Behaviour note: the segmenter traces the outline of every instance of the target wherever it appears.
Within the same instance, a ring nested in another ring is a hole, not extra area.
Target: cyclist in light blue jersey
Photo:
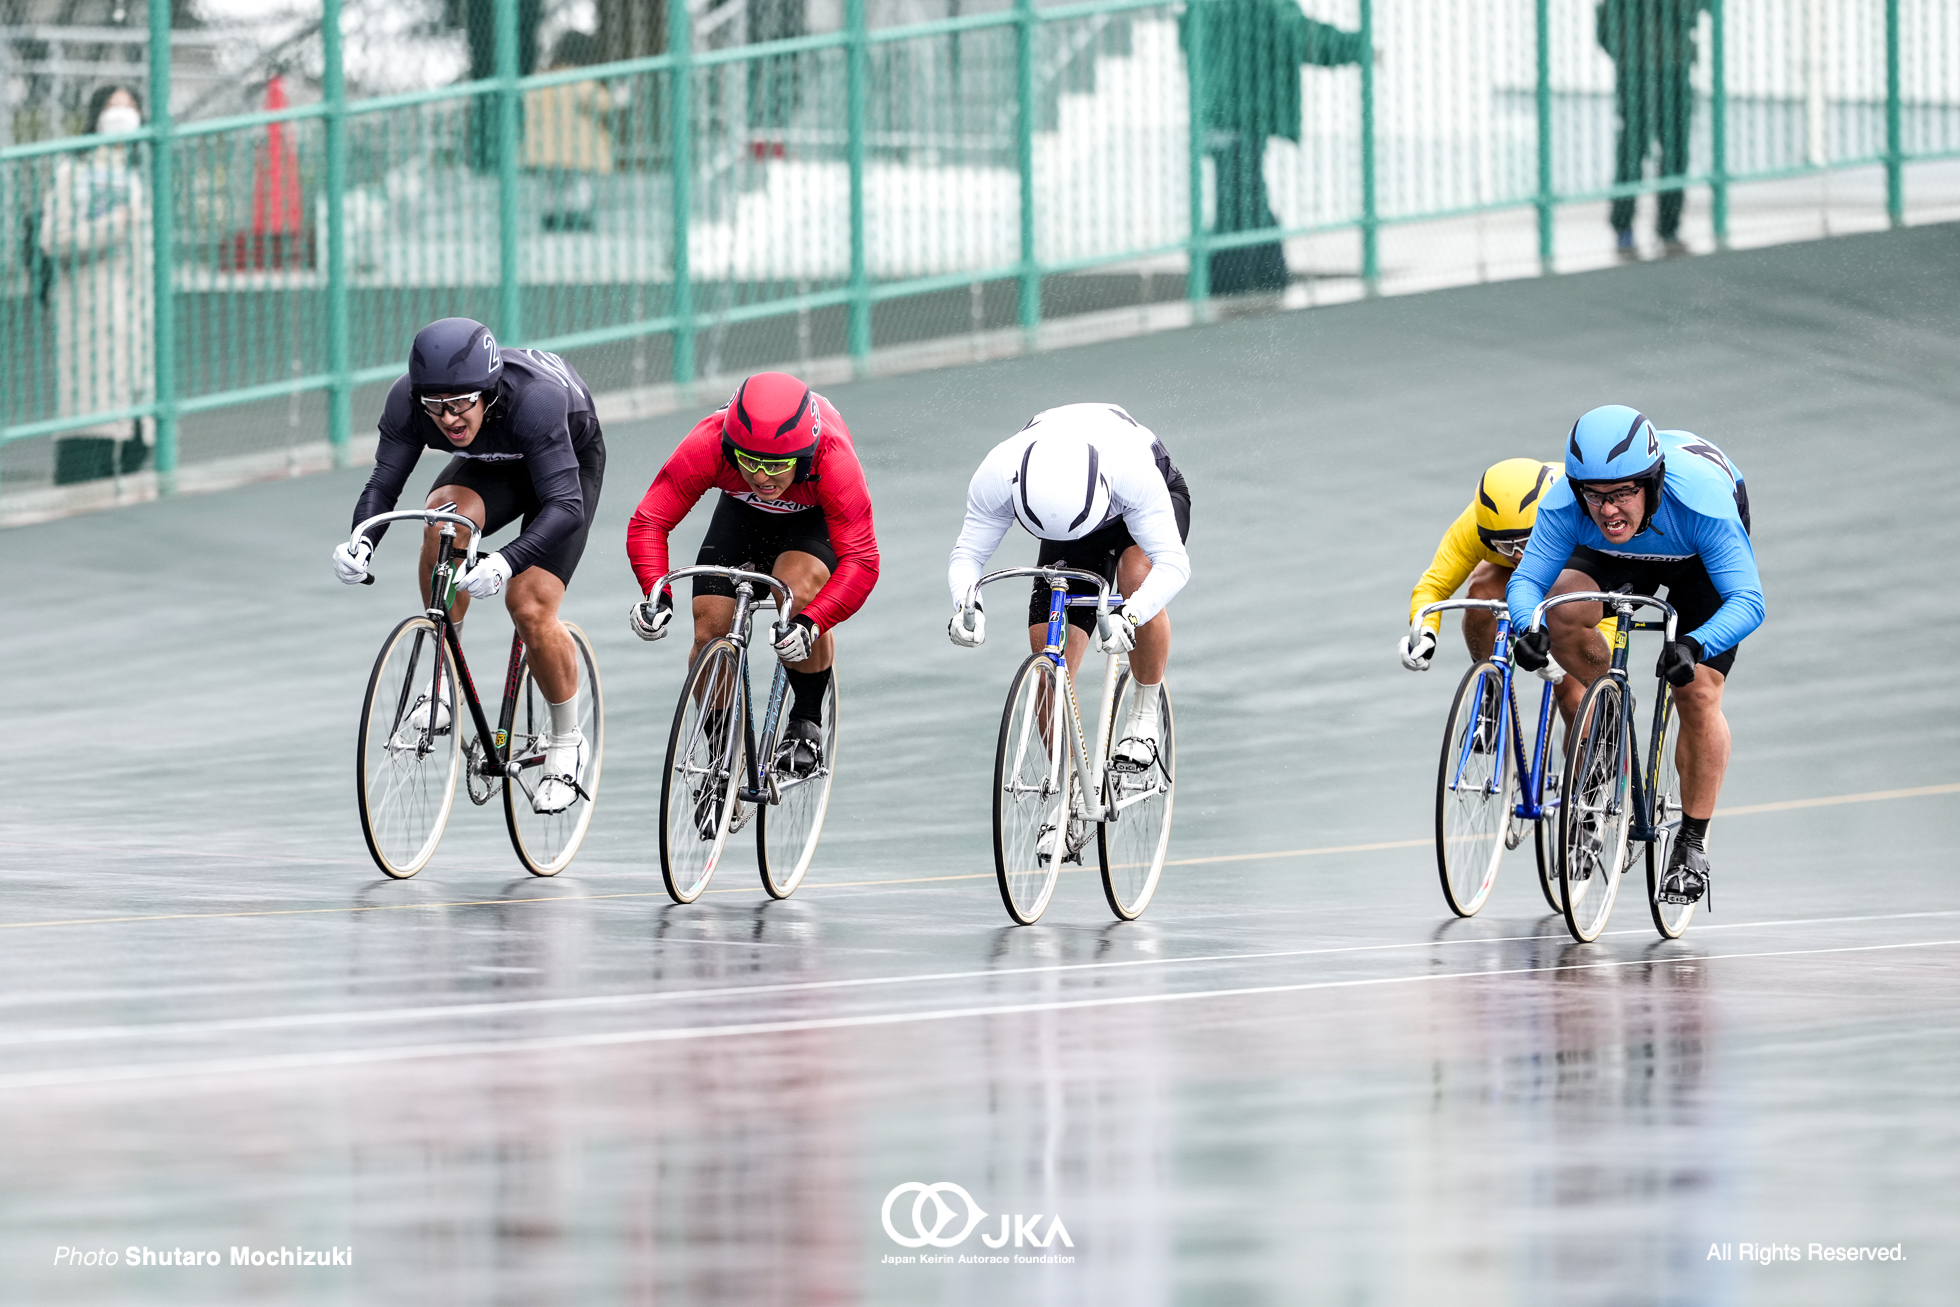
[[[1686,431],[1658,431],[1644,415],[1625,405],[1595,407],[1575,422],[1566,447],[1566,477],[1545,496],[1527,547],[1507,586],[1506,601],[1521,626],[1547,595],[1630,587],[1634,593],[1666,597],[1680,615],[1678,637],[1664,646],[1655,672],[1672,684],[1681,724],[1676,746],[1684,815],[1663,879],[1661,898],[1674,903],[1696,902],[1707,890],[1706,834],[1730,755],[1730,731],[1721,707],[1723,690],[1741,641],[1761,624],[1766,609],[1750,536],[1748,495],[1741,471],[1714,445]],[[1536,671],[1553,658],[1588,685],[1608,670],[1611,654],[1595,627],[1604,614],[1601,605],[1574,603],[1552,610],[1545,631],[1525,631],[1516,641],[1513,654],[1519,667]]]

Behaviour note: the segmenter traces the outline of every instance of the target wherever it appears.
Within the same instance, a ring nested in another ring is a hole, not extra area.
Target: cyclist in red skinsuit
[[[834,406],[799,380],[784,373],[759,373],[745,380],[726,405],[697,424],[666,462],[632,516],[628,529],[627,552],[643,593],[670,570],[668,534],[711,488],[723,490],[696,563],[771,572],[794,592],[794,614],[775,650],[788,669],[793,700],[783,748],[796,750],[789,765],[800,774],[816,765],[821,707],[834,659],[832,630],[861,607],[877,581],[879,562],[870,495],[847,428]],[[693,580],[694,653],[732,627],[734,586],[723,578],[700,577]],[[665,591],[633,606],[630,625],[645,640],[660,639],[672,617],[672,594]]]

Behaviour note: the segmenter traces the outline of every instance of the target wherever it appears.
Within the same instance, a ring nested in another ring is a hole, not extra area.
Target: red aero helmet
[[[724,443],[760,459],[809,458],[816,453],[822,432],[817,397],[804,382],[786,373],[765,372],[749,376],[736,390],[723,414]]]

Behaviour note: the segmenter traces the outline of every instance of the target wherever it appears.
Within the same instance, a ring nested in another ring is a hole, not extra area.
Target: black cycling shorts
[[[834,574],[837,562],[822,509],[814,507],[795,512],[779,513],[756,508],[724,492],[717,505],[696,559],[696,565],[729,567],[772,575],[776,558],[783,552],[798,551],[814,555]],[[693,595],[735,598],[735,583],[720,577],[696,577],[692,579]],[[765,593],[758,600],[772,597]]]
[[[430,490],[454,485],[473,490],[484,502],[486,511],[485,536],[493,533],[522,518],[522,528],[527,530],[543,506],[523,460],[495,461],[458,457],[453,457],[439,473]],[[583,554],[600,497],[606,458],[603,440],[595,439],[579,452],[583,523],[535,563],[568,585]]]
[[[1065,566],[1098,573],[1115,589],[1120,558],[1135,543],[1124,521],[1120,518],[1075,541],[1042,541],[1036,565],[1044,567]],[[1187,540],[1190,520],[1190,496],[1181,475],[1169,488],[1180,540]],[[1030,627],[1047,625],[1050,602],[1050,587],[1044,580],[1035,580],[1028,610]],[[1095,630],[1095,607],[1071,607],[1066,610],[1067,623],[1087,633]],[[1070,598],[1078,597],[1075,584],[1071,584]],[[1083,592],[1093,598],[1093,592],[1083,582]]]
[[[1608,592],[1630,584],[1633,593],[1664,598],[1677,609],[1679,632],[1688,634],[1712,618],[1723,602],[1699,557],[1682,560],[1637,559],[1610,555],[1583,546],[1575,550],[1564,566],[1581,572],[1592,580],[1596,589]],[[1728,677],[1740,645],[1703,660],[1712,669]],[[1636,611],[1637,618],[1654,617],[1653,610]]]

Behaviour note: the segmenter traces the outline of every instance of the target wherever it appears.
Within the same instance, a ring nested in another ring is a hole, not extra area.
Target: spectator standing
[[[581,80],[539,88],[525,93],[524,166],[543,174],[546,198],[541,224],[546,231],[590,232],[595,229],[596,177],[611,174],[614,166],[614,145],[609,123],[613,103],[607,89],[597,80]],[[556,41],[551,62],[552,71],[590,66],[598,59],[597,38],[585,32],[567,31]]]
[[[1280,223],[1269,207],[1262,164],[1269,137],[1300,141],[1302,133],[1301,65],[1331,67],[1359,63],[1364,56],[1360,35],[1308,18],[1295,0],[1193,0],[1180,23],[1180,45],[1189,56],[1192,23],[1203,22],[1202,108],[1206,147],[1215,162],[1216,197],[1213,233],[1222,234],[1277,228]],[[1290,275],[1278,240],[1212,252],[1209,264],[1211,289],[1215,295],[1284,289]]]
[[[57,412],[67,417],[124,409],[148,402],[153,395],[153,252],[150,199],[132,145],[106,144],[59,157],[41,211],[37,242],[54,269],[47,302],[54,321]],[[56,440],[55,484],[68,484],[137,471],[146,462],[152,437],[149,420],[122,418],[79,429]],[[112,135],[138,130],[143,123],[140,97],[128,87],[104,85],[89,98],[85,119],[86,133]]]
[[[1615,94],[1619,123],[1614,183],[1638,182],[1651,146],[1659,145],[1661,178],[1687,174],[1693,103],[1692,68],[1697,56],[1696,31],[1700,13],[1709,8],[1712,0],[1601,0],[1596,11],[1596,37],[1616,66]],[[1678,187],[1658,192],[1657,234],[1667,255],[1676,256],[1690,252],[1678,235],[1684,192]],[[1620,258],[1631,260],[1638,257],[1632,230],[1637,201],[1630,195],[1613,199],[1609,217]]]

